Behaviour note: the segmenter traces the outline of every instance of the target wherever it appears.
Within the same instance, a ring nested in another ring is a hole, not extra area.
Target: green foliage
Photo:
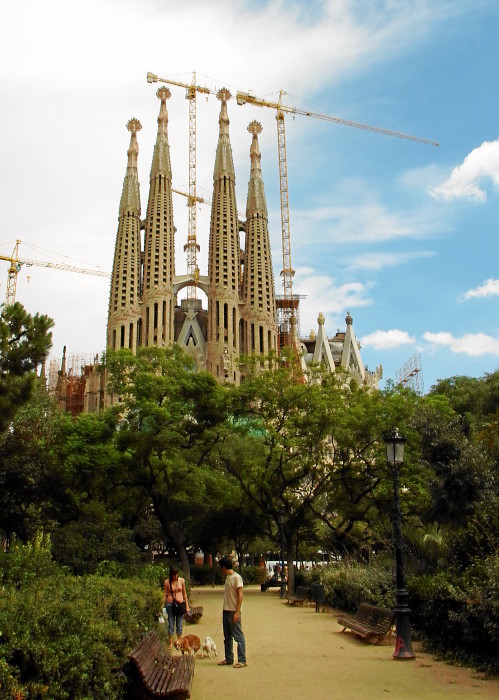
[[[10,550],[6,551],[0,548],[0,583],[4,586],[11,586],[17,589],[45,577],[62,575],[60,568],[52,561],[50,536],[39,532],[29,543],[23,544],[15,540],[11,542]]]
[[[35,383],[35,375],[33,371],[39,364],[43,363],[51,346],[51,329],[53,325],[53,321],[45,315],[36,314],[32,316],[28,314],[20,303],[16,302],[12,305],[2,307],[0,315],[0,432],[6,428],[19,407],[29,399]]]
[[[308,584],[321,583],[324,587],[326,602],[333,607],[346,611],[355,611],[362,602],[372,604],[391,609],[394,604],[394,590],[393,571],[375,560],[368,564],[361,564],[354,562],[344,561],[339,564],[329,565],[301,573]]]
[[[78,519],[56,529],[53,534],[52,551],[55,559],[62,565],[67,566],[72,573],[81,575],[99,572],[104,574],[108,568],[112,569],[113,575],[127,576],[132,575],[137,569],[141,560],[141,555],[133,541],[133,533],[128,529],[120,527],[119,518],[115,515],[107,513],[103,505],[93,502],[83,506]]]
[[[493,673],[499,673],[499,660],[497,656],[499,645],[499,557],[496,555],[485,560],[477,560],[462,575],[452,571],[441,572],[432,576],[414,577],[408,581],[408,590],[410,594],[411,620],[431,650],[438,652],[442,655]]]
[[[0,599],[0,686],[3,697],[47,698],[51,700],[104,700],[121,697],[125,681],[123,667],[127,654],[146,630],[156,627],[162,600],[162,591],[136,579],[119,580],[107,577],[89,576],[83,578],[64,575],[59,570],[55,575],[47,546],[19,545],[14,553],[16,564],[5,567],[2,557],[3,589]],[[31,573],[23,577],[19,588],[22,563]]]
[[[48,395],[42,382],[38,382],[29,401],[18,410],[7,431],[0,435],[0,527],[8,538],[14,535],[26,542],[40,530],[48,530],[52,528],[66,498],[62,463],[54,458],[53,450],[59,439],[59,428],[62,417],[59,409]]]

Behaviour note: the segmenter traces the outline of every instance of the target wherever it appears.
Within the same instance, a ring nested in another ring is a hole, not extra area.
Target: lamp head
[[[393,466],[400,466],[404,461],[404,450],[407,437],[400,435],[397,428],[389,433],[384,433],[383,438],[385,443],[387,456],[387,462]]]

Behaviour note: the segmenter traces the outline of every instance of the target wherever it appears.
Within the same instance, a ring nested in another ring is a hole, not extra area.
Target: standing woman
[[[189,611],[189,607],[185,585],[185,580],[179,576],[178,568],[174,566],[170,566],[169,578],[165,580],[164,584],[165,606],[168,618],[168,645],[169,649],[173,649],[173,636],[176,630],[178,640],[182,635],[183,616]]]

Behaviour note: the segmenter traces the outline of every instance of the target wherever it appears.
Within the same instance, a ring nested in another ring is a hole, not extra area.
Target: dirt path
[[[413,645],[417,656],[415,660],[401,661],[392,659],[392,645],[371,645],[342,630],[333,612],[315,613],[315,606],[294,607],[279,598],[279,592],[261,593],[258,585],[245,587],[242,621],[246,639],[248,663],[247,668],[218,667],[217,662],[224,657],[221,618],[223,589],[219,586],[213,589],[203,587],[192,589],[191,604],[204,606],[204,613],[198,624],[186,626],[185,632],[197,634],[201,639],[208,635],[214,638],[218,652],[218,659],[197,658],[191,700],[299,700],[306,698],[317,700],[357,700],[361,699],[426,700],[481,698],[499,700],[499,681],[485,680],[470,670],[445,664],[420,651],[417,644]]]

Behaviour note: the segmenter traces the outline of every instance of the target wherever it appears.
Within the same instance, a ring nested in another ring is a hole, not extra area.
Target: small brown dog
[[[201,642],[199,637],[191,634],[186,635],[177,639],[175,643],[176,648],[182,652],[182,656],[185,652],[190,655],[194,655],[194,657],[201,647]]]

